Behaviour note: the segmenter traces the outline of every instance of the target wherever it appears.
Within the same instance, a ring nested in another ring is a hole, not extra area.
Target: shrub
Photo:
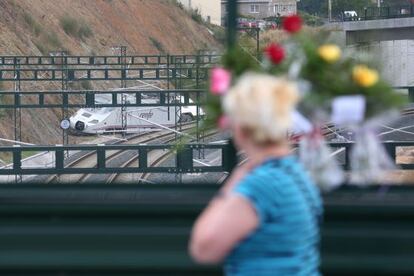
[[[220,26],[211,25],[209,28],[211,29],[216,40],[222,44],[224,44],[226,41],[226,32],[224,28]]]
[[[200,24],[203,24],[204,22],[204,21],[200,12],[198,9],[193,9],[195,10],[191,10],[191,16],[194,21]]]
[[[162,45],[159,41],[152,37],[148,38],[150,39],[152,44],[154,45],[157,50],[161,52],[165,52],[165,51]]]
[[[322,18],[305,12],[300,12],[300,15],[303,19],[306,25],[311,26],[320,26],[324,24],[324,22]]]
[[[44,44],[39,41],[35,41],[33,42],[34,44],[43,55],[47,55],[49,51],[48,50],[44,45]]]
[[[60,20],[60,24],[65,33],[73,37],[78,38],[83,40],[85,38],[91,37],[93,34],[93,32],[89,26],[84,22],[79,22],[74,18],[68,15],[64,15]]]
[[[54,48],[58,48],[62,45],[57,35],[54,31],[47,32],[45,36],[47,44],[53,47]]]
[[[175,5],[182,10],[185,10],[191,17],[194,21],[200,24],[209,25],[203,18],[199,9],[198,8],[194,9],[185,9],[184,5],[180,2],[177,0],[170,0],[171,3]]]
[[[82,24],[79,28],[78,33],[78,37],[83,40],[83,38],[87,38],[92,36],[93,34],[92,30],[91,29],[88,25]]]
[[[38,36],[41,34],[43,30],[41,25],[37,23],[29,13],[25,12],[23,15],[23,18],[26,24],[31,28],[31,32]]]
[[[55,32],[51,31],[47,33],[43,32],[41,36],[32,42],[34,43],[34,44],[39,50],[43,55],[47,55],[50,51],[53,51],[58,50],[62,48],[62,44],[58,36]]]
[[[76,36],[79,29],[79,27],[78,23],[75,18],[65,15],[60,20],[60,24],[63,29],[65,33],[71,36]]]
[[[182,3],[176,0],[172,0],[171,2],[175,5],[182,10],[184,10],[184,7]]]

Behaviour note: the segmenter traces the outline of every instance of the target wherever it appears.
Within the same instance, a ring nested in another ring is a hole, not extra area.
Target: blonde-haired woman
[[[292,114],[298,99],[298,93],[294,85],[287,80],[270,76],[250,73],[243,76],[224,98],[224,108],[231,121],[234,140],[237,147],[245,153],[247,161],[236,169],[222,188],[218,196],[214,198],[195,223],[190,244],[190,252],[194,259],[201,263],[218,263],[224,261],[225,272],[227,276],[252,275],[256,276],[279,275],[319,275],[319,220],[322,213],[322,206],[319,193],[291,152],[286,134],[292,125]]]

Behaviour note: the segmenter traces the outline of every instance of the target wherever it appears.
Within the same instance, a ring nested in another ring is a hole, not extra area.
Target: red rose
[[[275,64],[279,64],[284,60],[285,56],[285,52],[284,48],[279,45],[280,44],[272,43],[265,49],[265,52],[267,56],[271,61],[271,62]]]
[[[292,15],[284,18],[283,23],[283,27],[287,32],[291,33],[295,33],[301,30],[302,26],[302,19],[300,16],[296,15]]]

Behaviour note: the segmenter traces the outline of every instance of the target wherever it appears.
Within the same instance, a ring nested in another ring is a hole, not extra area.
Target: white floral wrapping
[[[395,162],[392,161],[375,132],[369,128],[361,128],[356,132],[355,143],[350,154],[350,164],[351,170],[350,183],[358,185],[364,185],[364,186],[380,182],[382,177],[386,171],[396,169]]]
[[[330,148],[325,142],[323,137],[319,134],[313,133],[306,135],[300,140],[299,153],[300,160],[305,168],[308,172],[313,180],[323,192],[328,192],[340,186],[344,181],[345,177],[342,169],[339,165],[337,161],[333,156]]]

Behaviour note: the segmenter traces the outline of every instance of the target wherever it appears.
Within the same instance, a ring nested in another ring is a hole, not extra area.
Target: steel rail
[[[172,153],[171,151],[164,153],[164,152],[160,150],[155,150],[157,151],[153,151],[150,153],[156,156],[152,158],[148,157],[149,160],[154,159],[156,159],[150,163],[150,167],[154,167],[157,166],[166,160],[171,157]],[[114,173],[107,179],[106,184],[116,183],[118,178],[122,176],[122,173]],[[130,166],[134,163],[138,161],[139,156],[137,155],[128,160],[122,164],[122,167],[128,167]],[[148,177],[153,173],[142,173],[139,177],[139,181],[148,182]],[[202,136],[201,138],[205,138],[213,136],[218,134],[220,132],[216,130],[214,130]],[[174,140],[176,139],[171,139],[170,141],[166,141],[169,142]]]
[[[160,135],[156,135],[155,137],[145,137],[145,139],[141,141],[141,140],[137,143],[144,144],[157,141],[157,143],[165,144],[167,143],[175,140],[175,133],[173,133],[165,131],[166,132]],[[110,155],[106,160],[106,164],[112,161],[114,162],[117,158],[119,158],[121,154],[123,155],[129,153],[127,152],[132,152],[131,150],[123,151],[124,150],[121,150],[117,151],[113,151]],[[77,180],[78,183],[87,182],[89,177],[90,179],[95,174],[84,174],[78,182]],[[194,128],[195,124],[193,121],[192,123],[188,123],[185,128],[184,131],[192,130]],[[124,166],[120,165],[122,166],[117,166],[117,168],[123,168]],[[126,143],[131,143],[134,141],[129,141]],[[105,174],[100,174],[100,176],[105,176]],[[168,137],[174,136],[174,138],[170,138]],[[100,182],[106,182],[104,181],[98,181]]]
[[[127,144],[142,144],[171,134],[166,131],[162,131],[161,135],[159,131],[151,131],[142,134],[134,135],[131,137],[126,137],[126,141],[118,140],[114,142],[108,143],[112,145]],[[65,163],[65,167],[82,167],[82,162],[87,162],[92,158],[95,164],[97,159],[96,157],[97,151],[92,151],[82,155],[78,158],[66,164]],[[105,162],[107,162],[113,158],[114,158],[125,151],[119,150],[115,150],[106,158]],[[58,175],[54,175],[45,182],[50,183],[57,180]],[[190,126],[187,128],[193,128],[195,123],[191,121],[190,123],[183,124],[185,127]],[[82,181],[87,174],[82,174],[81,178],[79,178],[77,182]],[[95,168],[98,165],[94,165]],[[69,176],[74,176],[73,174]]]

